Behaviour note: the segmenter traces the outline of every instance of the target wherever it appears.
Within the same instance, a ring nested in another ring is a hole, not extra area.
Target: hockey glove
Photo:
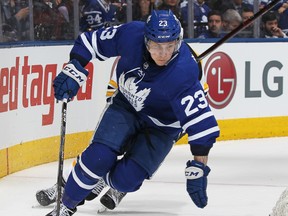
[[[87,80],[88,72],[87,70],[83,68],[77,60],[73,59],[67,64],[53,81],[54,95],[57,100],[63,100],[64,96],[64,94],[68,94],[69,95],[68,99],[69,101],[75,96],[76,96],[79,89],[86,81]]]
[[[210,171],[210,168],[202,163],[197,161],[192,160],[187,162],[187,166],[185,170],[185,175],[187,179],[186,185],[186,189],[195,205],[200,208],[204,208],[207,204],[208,199],[206,191],[207,185],[207,177]]]

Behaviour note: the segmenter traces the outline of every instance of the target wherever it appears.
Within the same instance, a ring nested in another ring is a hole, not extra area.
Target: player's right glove
[[[63,100],[65,94],[68,94],[68,100],[71,100],[77,93],[80,87],[86,82],[88,74],[87,70],[83,68],[77,60],[73,59],[66,65],[64,67],[61,72],[57,75],[53,82],[54,94],[55,98],[58,100]]]
[[[204,208],[207,204],[208,199],[206,191],[207,185],[207,177],[210,171],[210,168],[204,164],[200,162],[192,160],[187,162],[187,166],[185,170],[185,175],[187,179],[186,185],[186,189],[195,205],[200,208]]]

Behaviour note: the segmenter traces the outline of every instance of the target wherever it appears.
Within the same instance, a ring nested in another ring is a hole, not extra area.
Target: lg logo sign
[[[208,85],[209,85],[208,100],[211,106],[217,109],[220,109],[225,107],[229,104],[233,97],[235,92],[237,81],[237,77],[235,67],[233,62],[230,57],[226,54],[222,52],[218,52],[209,57],[204,69]]]
[[[208,98],[207,96],[209,102],[212,107],[217,109],[221,109],[225,107],[230,103],[233,98],[236,89],[237,83],[237,75],[236,71],[235,66],[231,58],[225,53],[221,52],[217,52],[210,56],[206,63],[204,70],[209,87]],[[282,70],[283,66],[281,62],[273,60],[266,63],[263,67],[262,76],[253,81],[251,79],[251,67],[253,67],[250,61],[245,61],[245,73],[242,75],[245,76],[245,81],[244,86],[245,90],[244,95],[245,98],[259,98],[263,97],[263,92],[267,96],[272,98],[279,97],[283,95],[284,83],[284,74]],[[256,82],[262,84],[263,91],[261,89],[255,89],[252,84]]]

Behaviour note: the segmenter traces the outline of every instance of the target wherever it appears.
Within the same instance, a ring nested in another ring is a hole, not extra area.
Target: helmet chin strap
[[[178,51],[180,50],[176,51],[175,54],[174,52],[171,58],[170,57],[169,61],[166,61],[168,62],[164,65],[166,66],[177,56],[179,52]]]
[[[178,52],[181,46],[183,39],[183,29],[181,26],[181,30],[179,36],[177,40],[177,44],[178,43],[176,47],[175,52]]]
[[[173,55],[176,53],[178,53],[181,46],[183,40],[180,38],[179,38],[176,43],[177,43],[176,47],[175,48],[175,52],[174,50]]]
[[[147,50],[149,50],[148,44],[149,40],[145,35],[144,38],[144,42]]]

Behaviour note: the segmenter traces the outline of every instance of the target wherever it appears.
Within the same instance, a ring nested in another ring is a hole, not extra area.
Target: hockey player
[[[103,206],[102,210],[108,209],[112,210],[119,205],[120,202],[127,193],[118,193],[112,187],[101,197],[100,201]],[[39,190],[36,193],[36,198],[38,202],[41,206],[47,206],[56,202],[57,192],[57,183],[52,186],[48,188]],[[116,77],[116,72],[115,72],[117,64],[120,58],[120,56],[115,59],[115,60],[112,66],[110,78],[107,88],[106,95],[106,99],[108,103],[115,92],[118,88]],[[86,200],[90,201],[96,198],[101,193],[103,189],[107,186],[102,178],[101,178],[97,183],[90,193],[83,201],[78,204],[78,206],[84,204]],[[66,181],[69,174],[75,165],[78,159],[74,159],[71,167],[64,172],[64,176],[62,178],[62,184],[61,182],[62,189],[65,187]],[[205,95],[206,96],[209,89],[208,83],[204,82],[203,87]],[[202,77],[202,66],[200,62],[198,65],[200,72],[199,77],[200,81]],[[191,51],[192,54],[196,59],[197,55],[192,48]],[[115,196],[116,192],[119,197]],[[201,80],[204,81],[204,79]]]
[[[117,8],[117,6],[113,5],[110,0],[81,0],[80,3],[82,5],[80,13],[81,13],[79,24],[80,26],[80,32],[95,30],[106,26],[110,26],[118,22],[116,18]]]
[[[83,68],[93,57],[102,60],[115,56],[121,56],[116,69],[116,74],[118,85],[118,90],[104,111],[95,131],[91,144],[83,151],[67,180],[60,207],[60,216],[72,216],[77,210],[76,206],[88,195],[101,178],[119,195],[138,190],[145,179],[149,179],[158,168],[171,149],[178,137],[183,131],[188,134],[188,139],[193,159],[187,162],[185,172],[187,183],[186,189],[192,200],[198,208],[205,208],[208,199],[206,193],[207,179],[210,169],[207,165],[208,155],[211,148],[219,135],[219,129],[215,118],[206,100],[204,92],[199,80],[199,71],[197,63],[191,54],[188,45],[182,42],[182,29],[180,23],[171,11],[161,11],[153,11],[145,23],[136,21],[121,25],[82,34],[77,38],[70,54],[70,61],[53,81],[55,98],[61,100],[68,95],[68,100],[73,98],[87,78],[88,72]],[[56,208],[46,215],[51,216],[56,214]],[[124,155],[121,159],[117,160],[118,155]]]

